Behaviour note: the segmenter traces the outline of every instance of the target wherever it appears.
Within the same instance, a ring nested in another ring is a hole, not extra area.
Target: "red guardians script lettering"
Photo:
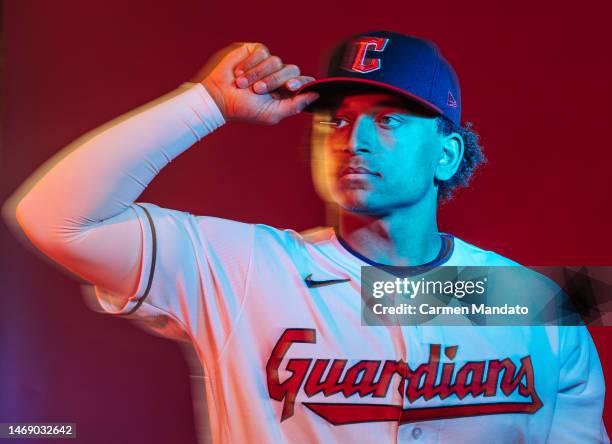
[[[421,399],[428,401],[433,399],[444,400],[454,395],[464,403],[454,405],[404,409],[401,405],[366,403],[336,403],[304,402],[305,406],[331,423],[337,425],[362,422],[385,421],[407,422],[504,413],[534,413],[543,405],[535,390],[534,373],[530,356],[521,357],[519,366],[509,358],[467,362],[457,368],[455,362],[441,362],[441,349],[449,361],[453,361],[458,351],[458,346],[443,347],[439,344],[431,344],[429,360],[412,369],[402,360],[362,360],[349,367],[346,359],[327,359],[293,358],[288,360],[284,368],[292,375],[282,382],[279,378],[279,369],[283,359],[292,345],[296,343],[316,344],[316,329],[286,329],[273,349],[266,366],[268,391],[271,398],[283,402],[281,422],[293,416],[296,397],[300,389],[309,398],[321,393],[326,397],[339,394],[347,398],[355,396],[373,399],[386,397],[394,381],[398,384],[398,392],[411,403]],[[517,394],[525,400],[487,403],[466,401],[481,395],[485,397],[508,396]]]

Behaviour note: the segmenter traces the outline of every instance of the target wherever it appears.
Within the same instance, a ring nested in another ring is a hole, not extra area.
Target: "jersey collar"
[[[426,272],[436,267],[444,265],[451,257],[454,250],[454,236],[447,233],[439,233],[442,242],[440,249],[436,257],[427,263],[411,267],[411,274],[418,274]],[[347,254],[361,262],[361,266],[373,266],[386,269],[388,271],[392,266],[388,264],[384,264],[376,262],[366,257],[350,247],[346,241],[333,232],[331,241],[332,240],[338,249],[346,255]]]

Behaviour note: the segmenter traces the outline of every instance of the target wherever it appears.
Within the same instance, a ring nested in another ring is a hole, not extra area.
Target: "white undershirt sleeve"
[[[160,170],[180,154],[224,123],[224,119],[213,100],[201,84],[186,84],[169,94],[97,129],[67,147],[52,160],[53,165],[42,177],[32,181],[34,185],[18,203],[16,213],[18,223],[34,245],[55,261],[82,278],[117,295],[134,296],[144,291],[151,252],[144,253],[147,243],[143,222],[146,218],[146,212],[134,202]]]

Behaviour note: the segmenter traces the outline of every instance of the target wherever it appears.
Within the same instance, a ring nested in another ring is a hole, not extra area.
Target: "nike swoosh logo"
[[[313,288],[336,284],[350,281],[350,279],[340,279],[318,280],[313,280],[312,278],[312,274],[310,274],[304,278],[305,285],[309,288]]]

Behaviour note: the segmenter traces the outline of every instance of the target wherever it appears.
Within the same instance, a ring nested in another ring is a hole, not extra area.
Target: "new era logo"
[[[457,106],[457,102],[449,89],[448,93],[447,104],[449,107],[456,108]]]

